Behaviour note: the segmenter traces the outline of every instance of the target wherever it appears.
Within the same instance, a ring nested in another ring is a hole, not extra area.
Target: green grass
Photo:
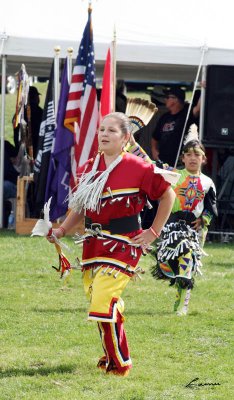
[[[203,276],[197,278],[192,295],[189,316],[182,318],[176,317],[172,312],[175,290],[166,283],[154,280],[148,271],[153,261],[151,257],[144,257],[141,262],[146,271],[142,281],[131,282],[126,289],[123,296],[126,308],[125,316],[126,320],[125,325],[134,366],[127,378],[107,376],[96,368],[97,359],[103,355],[96,324],[86,321],[88,304],[83,291],[80,271],[73,271],[67,290],[62,290],[64,284],[59,278],[59,274],[50,266],[57,265],[57,257],[54,247],[43,238],[32,238],[25,236],[18,236],[9,231],[0,231],[1,274],[0,365],[0,400],[28,399],[33,400],[46,399],[51,400],[86,399],[139,400],[172,399],[225,400],[234,398],[233,385],[233,277],[234,249],[233,244],[207,244],[205,248],[210,257],[204,257]],[[197,386],[193,388],[185,388],[186,384],[196,377],[200,378],[198,383],[219,383],[219,386]],[[73,250],[69,257],[72,262],[81,249],[74,245],[71,238],[63,239]]]

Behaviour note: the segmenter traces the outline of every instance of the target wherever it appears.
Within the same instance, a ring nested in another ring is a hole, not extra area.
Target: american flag
[[[83,164],[87,159],[91,158],[98,148],[97,141],[98,111],[96,88],[95,63],[91,15],[92,10],[89,6],[88,13],[88,19],[80,45],[75,65],[73,71],[64,121],[64,125],[75,134],[75,142],[72,166],[71,188],[73,189],[76,183],[76,171],[77,167]]]

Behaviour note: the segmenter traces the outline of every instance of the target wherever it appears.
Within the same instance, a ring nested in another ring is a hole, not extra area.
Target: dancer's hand
[[[131,239],[134,244],[137,244],[145,248],[149,246],[150,244],[154,242],[156,238],[154,234],[151,230],[150,228],[148,229],[142,231],[142,232]]]
[[[63,229],[64,228],[59,227],[59,228],[52,229],[49,233],[47,237],[46,235],[46,239],[51,243],[55,243],[56,242],[56,238],[59,239],[63,237],[64,237],[65,233]]]
[[[197,232],[202,226],[202,218],[197,218],[196,220],[191,223],[193,230],[194,228]]]

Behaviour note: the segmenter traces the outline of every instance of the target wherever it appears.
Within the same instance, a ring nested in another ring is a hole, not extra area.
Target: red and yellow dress
[[[147,202],[147,197],[158,200],[170,185],[159,173],[155,173],[154,166],[131,154],[123,153],[122,158],[118,165],[110,172],[101,195],[98,211],[85,210],[86,232],[84,236],[82,262],[84,288],[86,294],[90,300],[88,319],[97,321],[105,354],[101,366],[106,368],[107,372],[114,368],[122,374],[131,367],[131,361],[123,325],[123,317],[124,303],[121,298],[121,294],[131,278],[135,275],[139,259],[142,254],[141,247],[134,246],[130,239],[142,231],[139,214]],[[78,170],[78,178],[84,173],[91,171],[94,161],[90,159],[83,167]],[[107,168],[102,154],[94,180]]]

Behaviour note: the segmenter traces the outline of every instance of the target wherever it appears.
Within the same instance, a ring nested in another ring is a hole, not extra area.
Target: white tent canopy
[[[166,81],[176,80],[183,81],[193,81],[204,49],[205,53],[203,63],[205,65],[213,64],[234,65],[234,50],[209,48],[203,47],[173,46],[168,45],[162,46],[151,44],[130,44],[117,43],[116,60],[117,58],[117,76],[121,78],[134,80],[157,81],[163,80]],[[26,66],[29,75],[48,77],[50,70],[56,42],[52,39],[45,39],[17,37],[7,37],[4,41],[4,48],[3,52],[7,57],[7,75],[16,73],[23,62]],[[107,50],[109,43],[95,43],[95,52],[97,68],[97,76],[101,78]],[[60,40],[59,44],[61,48],[60,58],[64,58],[68,55],[66,49],[70,46],[74,48],[73,54],[76,58],[79,42],[63,41]]]
[[[93,10],[92,14],[97,75],[101,78],[103,65],[106,55],[107,49],[113,37],[114,26],[116,30],[116,41],[117,77],[135,80],[146,80],[150,81],[167,80],[193,81],[201,58],[202,49],[206,48],[203,65],[214,64],[234,65],[233,17],[234,3],[228,0],[223,0],[221,5],[217,0],[199,0],[192,2],[181,0],[164,2],[156,0],[92,0],[92,6]],[[48,76],[55,48],[58,44],[61,48],[61,58],[67,57],[67,47],[74,47],[74,59],[77,54],[80,39],[87,20],[88,0],[70,0],[58,6],[58,2],[54,0],[41,0],[36,7],[30,0],[23,0],[20,4],[14,0],[10,8],[6,1],[1,7],[0,31],[2,39],[1,54],[7,54],[7,74],[14,74],[20,67],[23,61],[30,75]]]

